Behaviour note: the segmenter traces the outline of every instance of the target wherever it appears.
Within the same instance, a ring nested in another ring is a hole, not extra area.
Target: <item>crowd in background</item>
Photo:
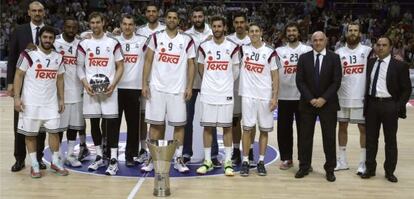
[[[362,38],[362,43],[371,46],[380,35],[386,34],[393,40],[394,44],[393,54],[399,59],[407,61],[414,68],[413,54],[414,50],[414,24],[412,12],[414,5],[408,1],[402,2],[384,0],[380,1],[348,1],[344,3],[330,1],[322,5],[317,3],[325,1],[308,0],[304,1],[284,0],[272,1],[239,1],[235,3],[228,1],[203,1],[194,0],[190,1],[160,1],[160,16],[162,16],[169,7],[176,6],[179,10],[181,20],[180,29],[185,30],[191,27],[190,16],[192,7],[201,4],[206,8],[207,19],[215,15],[220,15],[226,17],[228,24],[228,32],[234,32],[231,22],[233,13],[241,11],[245,13],[249,22],[255,22],[264,27],[264,40],[276,47],[284,45],[283,30],[285,24],[295,21],[300,24],[301,32],[301,38],[304,43],[310,44],[310,35],[315,31],[321,30],[325,32],[329,39],[329,49],[334,50],[344,45],[344,40],[347,24],[353,21],[361,24]],[[144,8],[147,2],[143,1],[121,0],[91,0],[87,1],[77,0],[43,0],[46,10],[46,16],[45,23],[52,25],[61,31],[65,16],[74,16],[78,19],[81,32],[88,29],[87,17],[90,12],[96,10],[104,12],[108,19],[107,31],[112,31],[115,27],[119,27],[119,22],[123,13],[128,13],[134,15],[138,26],[145,23]],[[7,46],[10,35],[16,26],[29,21],[27,14],[27,6],[30,1],[26,0],[19,1],[9,0],[1,3],[1,21],[0,60],[7,60]],[[93,2],[93,6],[87,3]]]

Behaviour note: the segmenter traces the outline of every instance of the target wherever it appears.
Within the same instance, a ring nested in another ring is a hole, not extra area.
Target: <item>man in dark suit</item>
[[[398,154],[396,137],[398,126],[398,118],[406,118],[406,103],[408,102],[411,92],[411,82],[409,76],[409,68],[406,63],[396,60],[391,56],[392,42],[388,37],[380,37],[377,42],[375,49],[377,57],[369,60],[367,66],[366,91],[364,107],[364,113],[366,121],[366,148],[367,152],[366,159],[366,172],[360,177],[366,179],[375,176],[376,166],[376,156],[378,148],[378,141],[380,128],[382,123],[384,134],[385,144],[385,163],[384,161],[385,176],[389,182],[399,182],[394,173],[396,167]]]
[[[11,35],[9,46],[9,56],[7,66],[7,82],[8,86],[7,91],[8,95],[12,97],[14,96],[13,85],[14,78],[16,69],[17,61],[21,52],[26,49],[30,45],[39,45],[39,35],[40,28],[44,27],[43,21],[44,15],[45,17],[44,6],[40,2],[34,1],[29,5],[28,14],[31,19],[30,23],[24,24],[17,27],[15,31]],[[14,148],[14,154],[16,161],[12,167],[10,171],[15,172],[19,171],[24,168],[25,164],[26,151],[25,144],[25,136],[17,133],[17,124],[19,112],[14,111],[14,133],[15,137]],[[39,162],[40,169],[46,169],[46,165],[42,161],[44,145],[44,142],[46,135],[45,133],[39,133],[37,140],[37,158]]]
[[[324,167],[326,174],[326,179],[331,182],[335,181],[334,169],[336,166],[336,125],[337,111],[340,109],[338,100],[337,91],[340,87],[342,74],[341,73],[341,66],[340,59],[338,55],[326,49],[327,40],[326,36],[323,32],[317,31],[312,36],[313,50],[300,56],[298,61],[297,68],[296,83],[301,96],[299,103],[299,110],[302,116],[299,122],[302,130],[298,135],[299,161],[299,171],[296,173],[295,178],[302,178],[308,174],[311,165],[313,142],[313,138],[316,120],[319,115],[319,118],[322,130],[323,145],[326,161]]]

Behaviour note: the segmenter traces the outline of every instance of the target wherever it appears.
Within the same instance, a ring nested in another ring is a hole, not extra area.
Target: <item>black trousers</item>
[[[377,164],[376,161],[376,157],[378,149],[378,144],[379,132],[382,124],[383,128],[385,145],[385,159],[384,166],[385,172],[389,174],[393,174],[395,170],[397,162],[398,155],[397,142],[396,136],[398,127],[398,111],[396,102],[392,101],[393,100],[383,101],[369,99],[367,104],[366,117],[366,166],[369,171],[375,172]]]
[[[26,157],[26,152],[25,135],[17,133],[17,129],[19,114],[19,112],[14,111],[14,119],[13,123],[14,127],[14,134],[15,138],[14,143],[14,156],[17,162],[18,161],[24,161]],[[46,133],[44,132],[40,132],[37,137],[37,161],[41,161],[43,157],[43,152],[45,145]]]
[[[122,119],[122,114],[125,113],[125,116],[127,127],[126,152],[125,153],[126,159],[131,159],[134,157],[138,156],[139,142],[139,133],[140,127],[139,129],[140,121],[140,102],[141,90],[133,89],[118,89],[118,113],[119,115],[117,121],[117,130],[119,133]]]
[[[288,160],[292,160],[293,146],[293,121],[296,120],[296,128],[299,135],[300,127],[300,113],[298,107],[299,100],[278,100],[278,107],[277,130],[277,139],[282,161]]]
[[[325,171],[329,172],[333,172],[336,165],[336,133],[337,113],[336,109],[335,111],[313,108],[311,110],[307,110],[301,111],[301,119],[300,121],[301,129],[299,133],[299,153],[300,169],[308,170],[310,168],[312,159],[313,141],[316,120],[319,115],[320,124],[322,130],[323,148],[325,155],[326,160],[324,166]]]

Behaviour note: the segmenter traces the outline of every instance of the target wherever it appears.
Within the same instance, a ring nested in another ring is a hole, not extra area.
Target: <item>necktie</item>
[[[315,80],[316,90],[319,96],[320,90],[319,86],[320,82],[319,80],[320,78],[320,68],[319,70],[320,65],[319,56],[322,54],[318,53],[316,56],[314,71],[315,73]]]
[[[39,45],[39,31],[40,27],[36,27],[35,43],[37,45]]]
[[[382,60],[378,60],[378,62],[376,70],[374,75],[373,84],[372,82],[371,96],[374,97],[376,96],[376,90],[377,92],[376,88],[379,74],[380,68],[380,64],[384,61]]]

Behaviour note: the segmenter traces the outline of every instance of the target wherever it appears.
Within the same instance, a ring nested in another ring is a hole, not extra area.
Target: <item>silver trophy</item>
[[[153,195],[159,197],[164,197],[170,195],[170,184],[169,180],[170,164],[172,158],[178,145],[178,140],[148,140],[147,144],[152,158],[155,171],[154,180],[154,188]]]
[[[109,86],[110,82],[109,78],[106,75],[102,74],[96,74],[90,79],[89,83],[92,88],[93,92],[97,94],[101,94],[107,91],[107,87]]]

